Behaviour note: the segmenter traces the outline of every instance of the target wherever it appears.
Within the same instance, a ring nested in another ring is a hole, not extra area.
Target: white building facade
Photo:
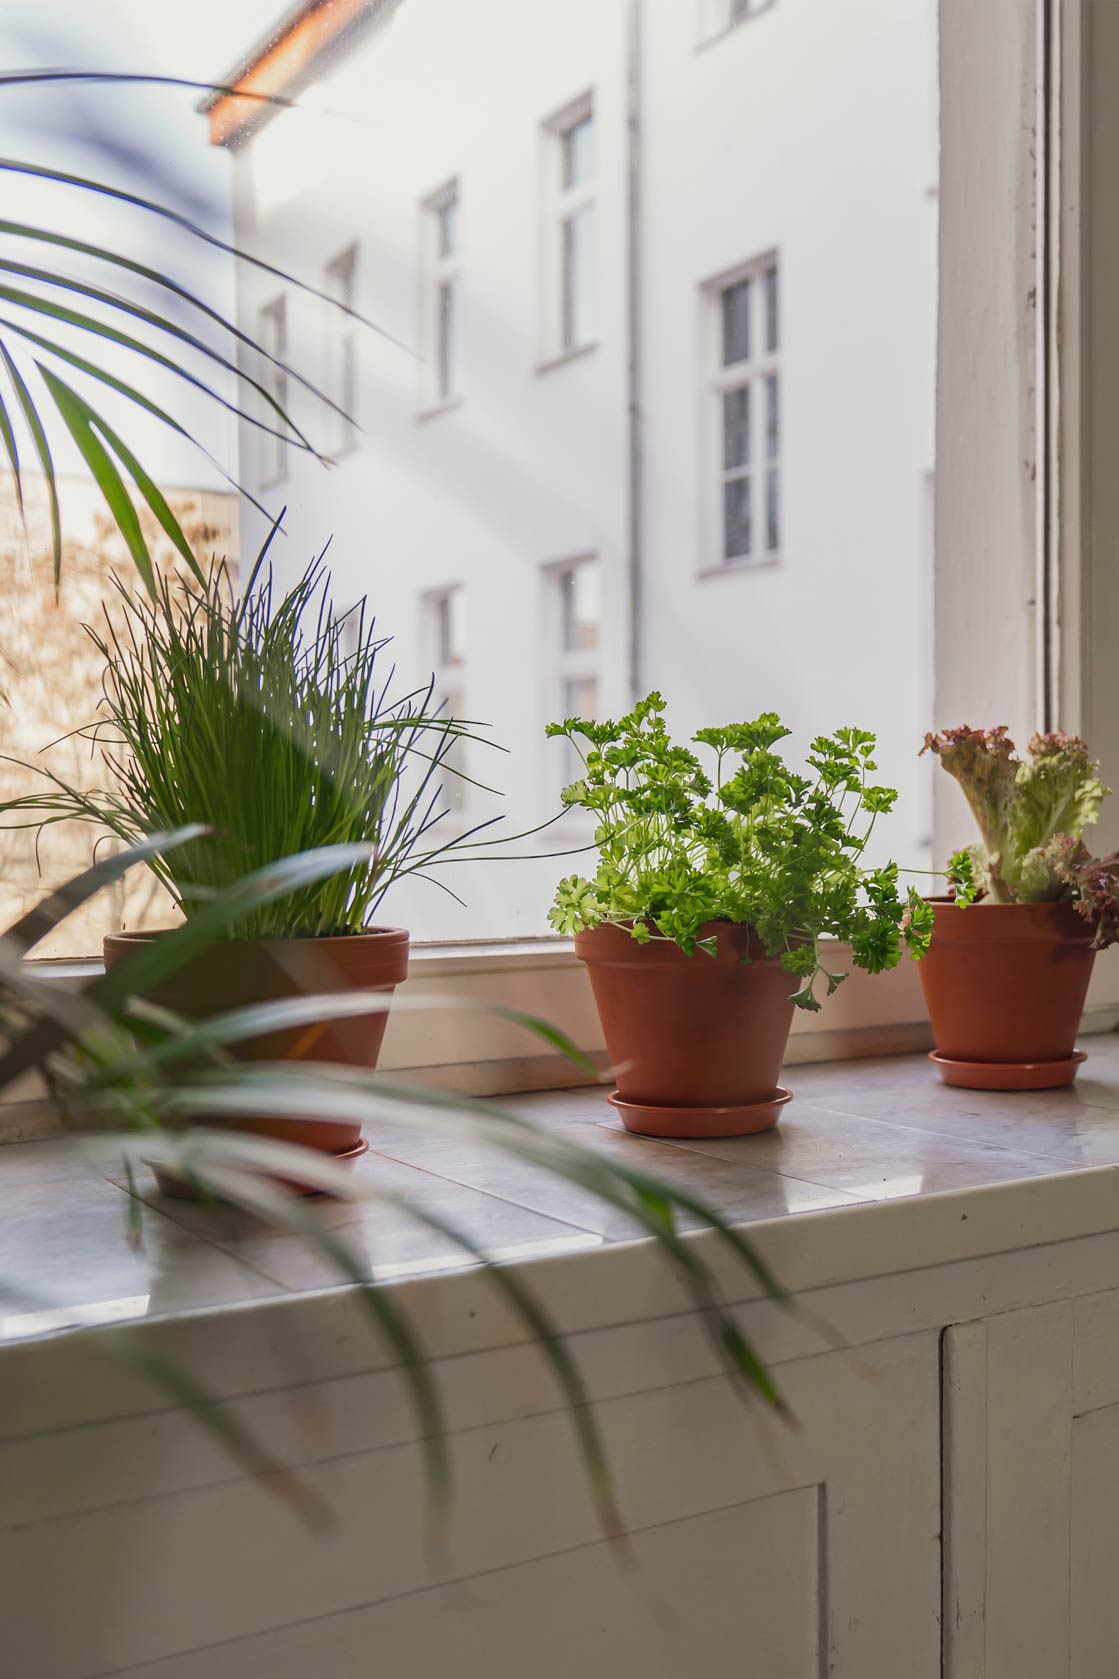
[[[357,22],[303,76],[296,109],[274,111],[234,138],[236,242],[374,321],[378,333],[260,270],[241,267],[239,325],[339,400],[355,424],[328,415],[290,378],[273,387],[336,463],[330,470],[242,425],[241,476],[269,510],[288,509],[276,567],[286,582],[328,541],[337,606],[367,595],[409,684],[431,672],[459,715],[484,722],[505,753],[469,748],[463,767],[505,793],[500,802],[471,787],[455,799],[455,823],[505,812],[508,832],[535,826],[554,810],[571,762],[543,724],[574,712],[616,716],[638,692],[660,687],[677,731],[777,709],[794,731],[793,749],[845,722],[879,731],[881,775],[902,791],[888,849],[909,867],[926,867],[931,803],[919,743],[931,718],[931,541],[936,243],[936,39],[934,0],[443,0],[402,0],[356,7]],[[470,907],[410,890],[391,912],[424,936],[455,938],[541,933],[554,876],[580,862],[548,860],[463,866],[452,881]],[[554,835],[513,846],[518,853],[582,843],[590,836],[566,820]],[[266,527],[250,510],[240,546],[251,555]]]

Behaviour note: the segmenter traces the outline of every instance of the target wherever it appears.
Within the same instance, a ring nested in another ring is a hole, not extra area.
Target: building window
[[[776,0],[698,0],[698,37],[701,45],[718,38],[737,26],[754,18],[769,10],[776,4]]]
[[[713,287],[716,349],[713,386],[716,457],[718,560],[723,566],[775,560],[781,547],[781,399],[778,361],[780,340],[778,264],[772,255],[753,264]]]
[[[596,332],[596,282],[595,123],[591,95],[586,95],[545,124],[545,167],[547,195],[545,272],[547,291],[545,302],[545,356],[566,355],[593,344]]]
[[[460,204],[458,182],[451,182],[427,199],[422,207],[424,257],[423,336],[425,348],[425,381],[421,406],[427,409],[448,404],[461,394],[461,334],[462,288],[460,240]]]
[[[357,323],[353,315],[345,312],[355,309],[357,262],[357,245],[353,243],[326,265],[323,290],[332,301],[327,305],[325,391],[343,412],[330,411],[333,429],[332,450],[336,455],[355,447],[356,438],[357,368]]]
[[[286,359],[288,347],[286,299],[282,294],[262,306],[258,311],[257,338],[262,353],[260,359],[260,383],[278,407],[286,412],[288,399],[288,380],[282,364]],[[260,442],[260,481],[264,486],[283,481],[287,467],[287,446],[282,435],[272,435],[263,431],[258,434]],[[273,431],[283,434],[284,424],[275,408],[265,404],[262,418]]]
[[[423,598],[424,638],[433,676],[433,704],[440,707],[444,715],[459,719],[466,718],[466,665],[465,590],[455,585],[426,594]],[[447,771],[443,783],[445,796],[452,811],[459,811],[465,806],[469,783],[465,780],[467,741],[457,740],[442,759]]]
[[[599,657],[601,614],[601,571],[597,558],[586,557],[549,567],[548,633],[551,639],[554,677],[549,714],[561,719],[575,716],[593,721],[599,714]],[[562,770],[565,785],[581,774],[581,764],[573,746],[568,742]]]

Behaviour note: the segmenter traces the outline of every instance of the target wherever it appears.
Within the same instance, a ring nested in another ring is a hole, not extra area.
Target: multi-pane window
[[[257,322],[257,337],[260,348],[260,383],[279,409],[286,411],[288,398],[288,381],[282,365],[287,357],[287,322],[286,299],[281,294],[259,308]],[[271,435],[268,430],[258,433],[260,448],[260,480],[263,485],[276,483],[286,475],[287,448],[282,435]],[[264,404],[260,416],[273,433],[284,433],[284,424],[275,406]]]
[[[549,567],[548,580],[550,591],[548,622],[556,673],[553,704],[557,718],[578,717],[595,720],[599,705],[599,655],[601,616],[601,571],[597,558],[586,557]],[[568,744],[562,779],[569,782],[580,773],[580,762],[574,748]]]
[[[717,442],[718,558],[722,564],[754,563],[777,558],[781,544],[781,408],[778,360],[780,340],[778,265],[772,256],[757,263],[715,288],[717,357],[714,381],[715,433]]]
[[[591,99],[588,94],[547,124],[547,167],[553,195],[548,231],[551,248],[547,256],[549,294],[547,304],[546,342],[549,352],[563,354],[587,347],[594,341],[596,330],[596,271],[595,122]]]
[[[461,393],[461,297],[460,202],[457,182],[451,182],[427,200],[423,207],[425,262],[426,271],[423,306],[426,318],[427,369],[425,406],[446,404]]]
[[[443,715],[459,719],[466,718],[466,659],[465,590],[456,584],[424,595],[424,637],[432,666],[433,684],[433,704],[440,707]],[[458,739],[445,755],[443,762],[448,772],[443,781],[445,797],[453,810],[461,810],[466,800],[469,785],[463,777],[466,773],[466,742]]]
[[[351,244],[326,265],[323,290],[331,301],[326,306],[326,393],[342,412],[331,411],[334,453],[341,453],[353,447],[356,441],[357,365],[357,321],[351,312],[355,307],[357,260],[357,245]]]

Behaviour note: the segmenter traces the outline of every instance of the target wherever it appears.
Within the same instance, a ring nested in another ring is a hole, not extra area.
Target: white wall
[[[883,777],[903,789],[902,809],[883,841],[905,864],[924,864],[928,774],[914,754],[930,718],[927,594],[935,316],[935,44],[933,0],[787,0],[701,49],[691,0],[643,0],[643,339],[645,445],[643,681],[665,691],[680,729],[778,708],[797,731],[796,745],[847,721],[881,731]],[[287,482],[263,493],[269,507],[290,506],[277,564],[288,580],[328,538],[340,605],[366,590],[410,680],[430,656],[420,637],[420,594],[448,583],[467,586],[467,712],[489,721],[511,758],[488,753],[481,766],[504,788],[512,828],[539,821],[559,780],[558,747],[543,745],[542,724],[556,713],[541,567],[549,561],[596,551],[605,573],[601,704],[611,715],[627,703],[626,84],[624,1],[405,0],[393,19],[237,155],[237,223],[240,240],[310,280],[350,241],[360,241],[358,306],[408,349],[361,336],[360,447],[329,472],[292,455]],[[706,366],[700,288],[715,274],[773,248],[781,266],[784,545],[779,566],[702,580],[701,505],[715,474],[705,447]],[[593,352],[540,372],[541,123],[587,89],[595,95],[599,242],[599,344]],[[451,411],[418,419],[419,203],[453,176],[459,180],[464,294],[464,401]],[[472,908],[408,890],[385,908],[421,935],[459,937],[541,931],[552,880],[570,861],[474,868],[460,877]],[[321,304],[289,297],[292,359],[303,369],[321,371],[326,327]],[[243,270],[240,313],[249,331],[275,286]],[[259,453],[242,427],[242,466],[251,478]],[[297,418],[328,432],[310,400],[298,400]],[[263,526],[252,514],[241,547],[251,554]]]

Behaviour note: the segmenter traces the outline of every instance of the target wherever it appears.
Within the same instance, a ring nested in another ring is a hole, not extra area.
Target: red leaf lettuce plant
[[[549,922],[566,935],[606,922],[626,927],[639,944],[659,937],[714,956],[717,936],[700,936],[705,922],[748,923],[800,984],[792,999],[801,1009],[820,1009],[814,986],[823,974],[829,996],[846,976],[823,967],[819,941],[825,935],[849,944],[854,965],[873,973],[896,966],[905,944],[915,957],[925,953],[931,932],[932,910],[914,891],[901,896],[896,862],[870,870],[859,864],[877,817],[893,807],[897,792],[871,783],[875,736],[851,727],[814,740],[807,760],[815,777],[796,775],[772,748],[790,733],[773,712],[749,722],[699,730],[692,740],[714,754],[713,776],[690,749],[671,743],[663,717],[665,701],[654,691],[618,722],[596,723],[576,718],[548,725],[547,735],[569,739],[583,759],[584,776],[563,790],[563,802],[594,813],[599,866],[590,880],[574,875],[560,881]]]
[[[1021,758],[1005,726],[982,731],[965,726],[927,735],[923,750],[932,750],[962,787],[980,830],[981,843],[955,853],[947,871],[960,905],[984,899],[996,904],[1069,901],[1095,929],[1094,946],[1100,950],[1119,940],[1119,854],[1096,859],[1082,841],[1083,830],[1097,820],[1100,805],[1108,794],[1083,739],[1063,733],[1035,734]]]

